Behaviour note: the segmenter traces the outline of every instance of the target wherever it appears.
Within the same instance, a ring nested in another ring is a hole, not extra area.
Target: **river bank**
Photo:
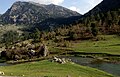
[[[5,75],[8,76],[17,76],[32,77],[39,77],[37,76],[46,77],[69,77],[67,76],[74,77],[115,77],[103,71],[101,71],[97,69],[89,67],[79,65],[75,63],[69,62],[70,63],[60,64],[55,62],[51,62],[47,60],[43,60],[43,61],[32,62],[20,64],[10,66],[6,66],[4,67],[5,66],[0,67],[0,70],[4,71]]]
[[[81,57],[69,56],[62,56],[62,58],[67,58],[71,59],[71,61],[76,63],[80,65],[87,66],[94,68],[97,68],[98,69],[109,73],[115,75],[115,77],[120,77],[120,72],[119,74],[120,68],[119,70],[120,66],[120,62],[115,62],[117,63],[105,61],[95,59],[90,57],[85,57],[87,58],[83,57],[85,58]]]
[[[69,56],[66,56],[62,55],[64,56],[57,56],[60,58],[64,58],[69,59],[73,62],[80,65],[84,66],[88,66],[93,68],[97,68],[98,69],[112,74],[118,77],[120,76],[119,72],[120,70],[119,71],[120,66],[120,62],[116,62],[106,61],[102,58],[98,57],[100,58],[93,58],[93,57],[89,55],[90,56],[85,55],[87,56],[83,55],[85,56],[81,55],[83,56],[71,56],[73,55]],[[24,63],[29,62],[30,63],[38,61],[37,62],[44,60],[48,60],[53,57],[48,57],[50,58],[42,58],[30,60],[22,61],[10,61],[6,63],[1,64],[3,65],[0,64],[2,66],[8,66],[12,64],[12,65]]]

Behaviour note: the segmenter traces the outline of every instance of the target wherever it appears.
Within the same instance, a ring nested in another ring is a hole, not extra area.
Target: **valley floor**
[[[0,67],[0,72],[1,70],[4,71],[5,75],[8,76],[17,76],[32,77],[113,77],[113,76],[109,74],[99,70],[92,68],[78,65],[73,63],[69,63],[63,64],[55,63],[45,60],[44,61],[36,62],[27,63],[15,65],[9,66]]]
[[[61,64],[57,63],[53,63],[49,61],[45,60],[43,61],[33,62],[20,64],[9,66],[2,66],[0,67],[0,71],[4,71],[6,76],[17,76],[34,77],[39,77],[37,76],[46,77],[79,77],[113,77],[113,76],[105,72],[101,71],[97,69],[92,68],[79,65],[71,63]],[[68,43],[72,46],[68,47],[62,47],[56,46],[56,44],[50,41],[46,41],[46,43],[50,43],[46,46],[48,46],[52,57],[52,55],[60,55],[62,54],[67,55],[72,55],[76,56],[87,55],[95,56],[97,58],[101,57],[107,59],[109,58],[114,61],[115,60],[120,61],[120,37],[115,35],[100,35],[99,38],[102,38],[102,40],[94,41],[90,40],[78,41],[71,41]],[[72,54],[68,54],[68,52],[75,52]],[[78,53],[77,55],[75,54]]]

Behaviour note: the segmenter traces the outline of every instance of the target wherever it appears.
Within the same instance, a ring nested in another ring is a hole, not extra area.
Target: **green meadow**
[[[33,77],[113,77],[113,76],[107,73],[94,68],[89,67],[85,66],[77,65],[79,64],[70,63],[70,62],[65,64],[53,63],[47,60],[42,61],[32,62],[20,64],[9,66],[2,66],[0,67],[0,71],[4,71],[6,76],[16,76]],[[53,51],[50,53],[56,53],[54,54],[58,55],[67,51],[81,52],[84,53],[99,53],[103,54],[105,53],[115,55],[120,55],[120,37],[115,35],[102,35],[97,37],[102,38],[102,40],[96,40],[98,41],[90,40],[68,42],[71,44],[71,47],[55,47],[55,44],[49,41],[48,40],[49,44],[48,46],[50,50],[51,51]],[[52,57],[52,54],[51,55]]]
[[[72,51],[76,52],[89,53],[101,53],[102,54],[103,53],[115,55],[120,55],[120,37],[116,35],[100,35],[99,34],[98,39],[101,39],[96,41],[94,40],[86,40],[78,41],[80,40],[76,41],[73,41],[69,42],[70,46],[71,47],[56,47],[53,45],[51,45],[49,46],[51,51],[58,52]]]
[[[27,63],[15,65],[9,66],[0,67],[0,72],[1,70],[4,71],[5,75],[8,76],[17,76],[32,77],[113,77],[113,76],[107,73],[93,68],[82,66],[72,63],[61,64],[57,63],[53,62],[55,63],[49,62],[51,61],[43,60],[45,61],[33,62]]]
[[[104,38],[104,40],[93,41],[89,40],[85,41],[81,41],[77,43],[73,43],[74,47],[73,45],[73,50],[77,52],[81,52],[96,53],[102,53],[115,54],[120,55],[120,37],[115,35],[101,35],[103,36],[99,36],[97,37]]]

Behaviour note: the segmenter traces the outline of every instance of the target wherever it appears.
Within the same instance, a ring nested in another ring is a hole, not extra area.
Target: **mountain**
[[[0,14],[0,25],[2,22],[1,15],[3,14]]]
[[[82,23],[86,26],[89,27],[91,27],[93,25],[95,25],[96,29],[101,33],[108,34],[116,34],[120,33],[120,0],[103,0],[101,3],[96,6],[91,10],[87,13],[81,17],[81,19],[77,22]]]
[[[68,37],[64,39],[69,40],[86,40],[90,39],[98,41],[99,40],[105,40],[104,37],[100,38],[96,35],[98,35],[102,36],[100,35],[112,34],[119,35],[120,37],[120,0],[103,0],[102,2],[89,11],[89,12],[82,16],[81,17],[77,22],[77,24],[73,25],[70,26],[66,28],[66,27],[63,28],[58,30],[58,33],[56,32],[58,34],[62,35],[62,37],[65,36],[63,37],[67,36]]]
[[[94,15],[98,13],[104,13],[112,10],[119,9],[120,9],[120,0],[103,0],[103,1],[91,10],[87,13],[86,12],[85,16],[88,15]]]
[[[39,22],[33,25],[36,25],[32,27],[31,30],[35,30],[33,29],[37,28],[41,30],[47,30],[45,29],[51,30],[52,28],[52,30],[60,27],[74,25],[72,24],[76,24],[76,21],[80,19],[82,17],[80,16],[70,16],[72,17],[62,18],[64,17],[54,18],[50,18],[45,20],[41,22]]]
[[[45,21],[46,19],[53,18],[58,18],[60,17],[65,18],[73,16],[80,16],[80,14],[74,11],[72,11],[68,9],[61,6],[56,5],[52,4],[48,5],[40,4],[32,2],[24,2],[18,1],[14,3],[11,7],[11,8],[6,11],[1,17],[2,17],[2,21],[5,23],[7,23],[14,24],[12,23],[19,24],[25,24],[29,25],[34,24],[40,22],[38,23]]]
[[[2,15],[3,14],[0,14],[0,20]]]

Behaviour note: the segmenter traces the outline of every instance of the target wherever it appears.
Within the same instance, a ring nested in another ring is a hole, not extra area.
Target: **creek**
[[[69,56],[65,56],[61,58],[67,58],[71,59],[71,61],[80,65],[87,66],[94,68],[96,68],[103,71],[107,72],[114,75],[116,77],[120,77],[120,64],[118,63],[110,63],[102,61],[100,62],[92,62],[95,60],[92,58],[85,58],[79,57]]]

